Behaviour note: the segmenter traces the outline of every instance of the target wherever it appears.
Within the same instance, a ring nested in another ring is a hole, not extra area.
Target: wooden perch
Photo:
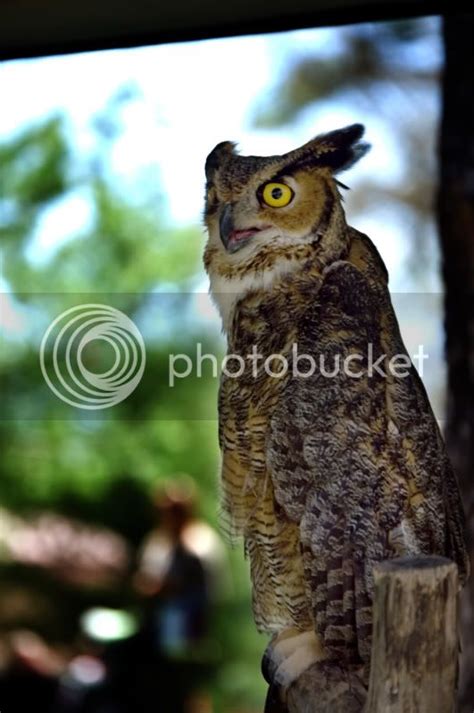
[[[311,667],[290,687],[285,707],[280,705],[275,690],[268,697],[265,713],[452,713],[455,709],[455,695],[458,655],[457,610],[458,581],[456,565],[449,560],[439,557],[398,558],[381,563],[374,570],[374,620],[370,680],[368,694],[364,667],[345,669],[334,663],[322,662]]]
[[[385,562],[374,569],[375,588],[372,658],[367,713],[452,713],[455,709],[455,695],[459,647],[458,643],[457,612],[458,578],[456,565],[445,558],[438,557],[406,558]]]

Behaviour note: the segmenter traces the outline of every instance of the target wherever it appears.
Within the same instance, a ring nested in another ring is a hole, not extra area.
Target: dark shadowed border
[[[463,9],[461,0],[387,0],[273,0],[263,3],[247,0],[226,2],[222,0],[122,0],[82,0],[78,2],[61,0],[0,0],[0,60],[176,42],[327,26],[451,13]]]

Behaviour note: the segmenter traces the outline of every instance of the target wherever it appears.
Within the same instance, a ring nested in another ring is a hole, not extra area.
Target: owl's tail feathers
[[[329,660],[359,665],[369,663],[371,650],[372,618],[372,602],[367,592],[364,565],[348,557],[332,557],[326,564],[326,569],[318,568],[313,560],[310,577],[314,618],[316,629],[322,640]]]

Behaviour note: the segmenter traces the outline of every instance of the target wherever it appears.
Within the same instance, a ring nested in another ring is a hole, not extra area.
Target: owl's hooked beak
[[[255,233],[259,232],[259,228],[252,228],[240,230],[235,229],[232,208],[232,204],[225,204],[219,220],[220,238],[227,252],[234,253],[244,246]]]
[[[231,204],[226,203],[224,206],[220,216],[219,223],[220,234],[221,240],[227,251],[229,249],[229,245],[230,237],[234,230],[234,223]]]

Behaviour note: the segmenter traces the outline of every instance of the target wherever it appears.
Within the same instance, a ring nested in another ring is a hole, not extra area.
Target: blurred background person
[[[135,588],[146,602],[142,634],[144,649],[150,653],[149,683],[159,691],[160,709],[165,713],[204,713],[213,710],[207,690],[207,680],[212,671],[215,651],[210,636],[211,611],[217,585],[222,586],[223,548],[218,536],[210,526],[195,516],[196,497],[194,483],[189,479],[180,477],[160,488],[154,495],[156,524],[139,549],[137,570],[134,579]],[[154,698],[153,692],[149,690],[150,698]]]

